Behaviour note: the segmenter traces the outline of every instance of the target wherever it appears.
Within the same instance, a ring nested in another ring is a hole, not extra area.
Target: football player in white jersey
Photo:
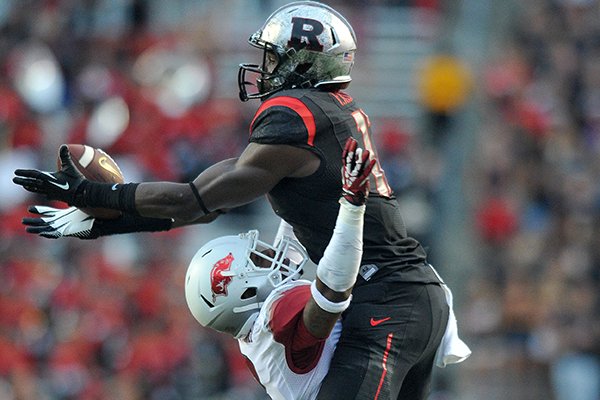
[[[251,363],[250,367],[271,398],[284,400],[297,399],[315,399],[322,381],[327,373],[330,361],[341,331],[340,315],[348,306],[351,300],[351,291],[357,278],[362,252],[363,220],[368,189],[368,178],[375,161],[369,158],[369,151],[358,148],[355,139],[349,139],[344,150],[342,176],[343,192],[339,201],[341,205],[333,235],[317,268],[316,279],[311,282],[300,278],[308,257],[304,249],[293,237],[289,225],[281,225],[273,246],[260,241],[256,230],[235,236],[226,236],[215,239],[203,246],[192,259],[186,275],[185,292],[187,303],[191,312],[201,325],[232,335],[238,339],[241,351]]]

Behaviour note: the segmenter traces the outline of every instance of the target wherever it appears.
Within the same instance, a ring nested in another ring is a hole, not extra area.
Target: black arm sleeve
[[[119,218],[107,220],[96,219],[92,228],[91,233],[94,238],[102,236],[138,232],[150,232],[167,231],[171,229],[173,223],[173,219],[166,219],[145,217],[128,213],[123,213]]]

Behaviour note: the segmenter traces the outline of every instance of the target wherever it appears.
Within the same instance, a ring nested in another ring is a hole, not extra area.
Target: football
[[[72,160],[77,168],[88,180],[93,181],[107,183],[124,183],[124,177],[117,163],[103,150],[86,145],[80,144],[67,144]],[[88,214],[100,219],[114,219],[120,216],[121,212],[117,210],[98,208],[82,208],[81,210]],[[57,159],[58,168],[60,168],[60,156]]]

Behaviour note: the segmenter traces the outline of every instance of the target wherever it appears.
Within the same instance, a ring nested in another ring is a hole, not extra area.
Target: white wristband
[[[320,292],[316,286],[316,281],[313,281],[310,288],[312,296],[317,305],[322,309],[327,312],[335,314],[341,313],[349,307],[352,298],[351,294],[349,298],[342,302],[333,302],[328,299]]]

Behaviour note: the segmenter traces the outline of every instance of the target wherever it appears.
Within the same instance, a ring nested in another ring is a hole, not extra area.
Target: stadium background
[[[85,142],[105,149],[116,158],[128,180],[187,180],[215,161],[238,154],[246,143],[248,123],[258,105],[254,102],[240,103],[237,97],[237,63],[259,60],[245,40],[283,0],[248,0],[2,0],[0,8],[0,399],[264,399],[262,392],[247,372],[232,340],[196,326],[183,300],[183,279],[188,260],[203,242],[219,235],[260,227],[264,238],[272,238],[277,224],[264,199],[235,211],[212,224],[165,233],[117,236],[94,241],[40,239],[26,234],[20,222],[29,204],[45,202],[10,183],[14,168],[54,168],[59,143]],[[437,371],[432,399],[513,399],[598,400],[600,396],[600,314],[599,309],[600,231],[600,3],[596,0],[397,0],[329,1],[347,16],[357,31],[359,47],[350,93],[358,99],[371,118],[382,162],[402,205],[410,231],[427,245],[433,262],[453,288],[461,333],[474,352],[466,363]]]

